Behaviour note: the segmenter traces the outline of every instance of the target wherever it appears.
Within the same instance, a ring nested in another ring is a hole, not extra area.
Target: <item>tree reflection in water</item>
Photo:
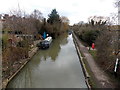
[[[58,37],[58,38],[53,40],[53,42],[49,49],[43,50],[39,50],[36,54],[32,59],[22,70],[17,77],[16,77],[12,80],[10,84],[8,84],[8,89],[9,87],[12,88],[27,88],[34,87],[32,82],[33,76],[32,74],[35,72],[36,72],[40,71],[38,69],[40,68],[38,68],[41,62],[41,61],[45,61],[49,59],[47,58],[50,58],[50,60],[54,61],[54,63],[57,58],[61,49],[61,46],[66,45],[68,42],[68,34],[66,33],[62,33],[64,34]],[[19,78],[19,77],[21,77],[20,81]]]
[[[14,79],[11,81],[12,83],[9,83],[8,85],[7,88],[9,88],[10,87],[10,88],[31,88],[32,87],[32,76],[31,76],[32,74],[31,74],[31,68],[29,67],[30,64],[27,64],[27,68],[26,68],[26,65],[25,68],[22,69],[22,71],[20,71],[20,73],[19,73],[19,77],[14,77]],[[18,78],[21,77],[20,81]],[[14,83],[14,84],[13,84]],[[12,86],[12,87],[11,87]]]

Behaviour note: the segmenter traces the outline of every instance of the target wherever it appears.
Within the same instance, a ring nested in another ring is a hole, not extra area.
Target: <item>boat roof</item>
[[[44,40],[50,41],[52,38],[53,37],[48,37]]]

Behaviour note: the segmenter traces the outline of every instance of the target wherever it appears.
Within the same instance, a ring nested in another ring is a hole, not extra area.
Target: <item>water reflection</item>
[[[18,77],[16,77],[8,84],[7,88],[28,88],[32,87],[32,82],[31,71],[30,67],[28,67],[24,69],[16,76]]]
[[[72,36],[71,34],[70,36],[63,34],[65,35],[63,35],[57,39],[54,40],[53,43],[49,49],[45,50],[40,50],[32,59],[18,75],[12,80],[8,86],[8,87],[19,88],[84,88],[88,87],[86,86],[84,77],[79,61],[73,41]]]
[[[68,34],[67,33],[63,33],[61,37],[60,35],[57,39],[53,40],[53,42],[50,48],[46,50],[40,50],[41,53],[40,54],[41,58],[42,56],[45,61],[48,57],[51,57],[51,60],[55,61],[57,57],[59,54],[61,47],[60,45],[66,45],[68,43],[67,36],[68,38]]]

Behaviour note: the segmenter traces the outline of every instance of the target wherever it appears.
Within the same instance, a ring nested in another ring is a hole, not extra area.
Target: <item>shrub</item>
[[[113,50],[114,52],[112,41],[113,43],[112,37],[113,37],[112,33],[106,30],[107,31],[105,31],[102,33],[101,34],[97,39],[96,41],[97,55],[97,61],[102,68],[106,71],[106,70],[109,71],[113,72],[115,62],[116,58],[115,60],[115,55],[113,54]]]
[[[7,40],[8,42],[8,34],[4,34],[3,36],[2,34],[2,49],[5,49],[7,47],[8,43]]]
[[[79,36],[79,38],[85,42],[90,46],[92,45],[92,42],[93,44],[100,33],[98,30],[89,30],[87,31],[83,31]]]
[[[8,77],[11,73],[12,71],[13,73],[15,68],[14,65],[16,62],[19,64],[19,62],[25,58],[29,57],[28,56],[28,53],[26,49],[21,47],[8,47],[10,48],[6,48],[2,53],[2,66],[3,74],[3,78]]]
[[[23,41],[18,42],[17,46],[20,47],[28,47],[29,46],[29,42],[27,40],[23,40]]]

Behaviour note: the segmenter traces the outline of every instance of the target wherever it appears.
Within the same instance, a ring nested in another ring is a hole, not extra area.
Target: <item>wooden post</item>
[[[115,76],[117,77],[117,70],[118,66],[119,62],[118,64],[119,60],[117,57],[116,61],[114,71]]]

